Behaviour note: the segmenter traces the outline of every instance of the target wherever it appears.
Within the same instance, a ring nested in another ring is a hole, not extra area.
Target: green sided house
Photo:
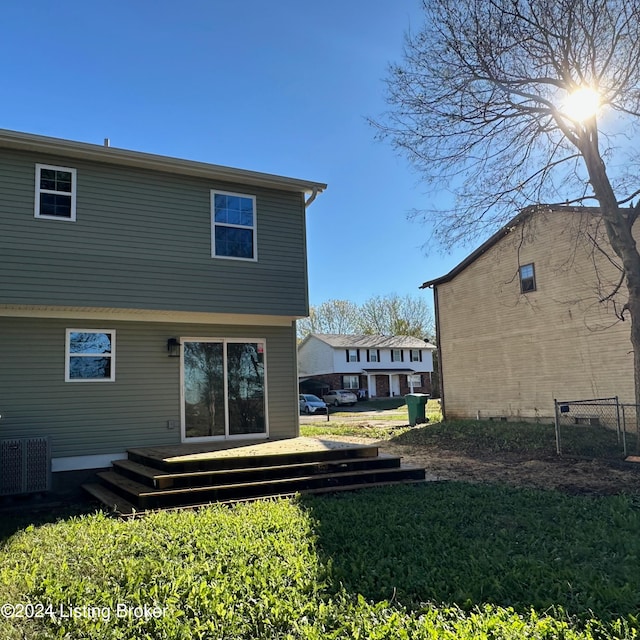
[[[102,146],[0,130],[0,432],[1,466],[20,464],[12,456],[19,440],[47,444],[53,473],[106,467],[132,447],[267,439],[278,440],[299,435],[295,320],[308,314],[305,206],[326,188],[325,184]]]

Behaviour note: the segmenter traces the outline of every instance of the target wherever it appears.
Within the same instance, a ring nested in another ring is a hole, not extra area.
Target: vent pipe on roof
[[[110,147],[110,139],[108,138],[104,138],[104,147]]]

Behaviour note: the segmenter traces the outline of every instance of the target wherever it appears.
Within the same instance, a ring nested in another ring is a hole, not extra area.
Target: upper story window
[[[115,330],[98,330],[66,329],[66,349],[65,382],[115,381]]]
[[[212,256],[245,260],[257,260],[256,241],[256,198],[254,196],[211,190],[212,208]]]
[[[76,169],[42,164],[36,164],[35,187],[35,217],[40,218],[75,221],[76,217]]]
[[[402,349],[392,349],[391,352],[391,358],[392,362],[400,362],[404,361],[404,354]]]
[[[358,362],[360,361],[360,357],[359,350],[357,349],[347,349],[347,362]]]
[[[532,263],[521,266],[519,270],[520,282],[521,293],[525,293],[537,290],[536,289],[536,285],[534,265],[535,264]]]
[[[376,362],[376,363],[380,361],[380,355],[379,350],[375,349],[369,349],[367,352],[367,358],[369,362]]]
[[[410,358],[411,362],[421,362],[422,360],[422,351],[419,349],[411,349],[410,354]]]

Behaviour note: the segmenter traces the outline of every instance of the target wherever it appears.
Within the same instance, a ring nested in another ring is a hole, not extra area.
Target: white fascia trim
[[[290,327],[299,316],[284,316],[249,314],[190,312],[163,310],[125,309],[77,307],[54,307],[34,305],[0,305],[0,316],[15,317],[50,318],[81,320],[127,321],[162,322],[198,324],[255,326],[285,326]]]
[[[125,452],[118,452],[116,453],[93,455],[53,458],[51,462],[51,468],[52,472],[59,472],[105,468],[111,466],[112,461],[126,459],[128,454]]]

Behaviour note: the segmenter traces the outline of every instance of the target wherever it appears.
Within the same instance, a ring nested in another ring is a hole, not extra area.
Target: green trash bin
[[[405,399],[408,409],[409,422],[411,426],[416,426],[416,424],[422,424],[428,422],[426,415],[426,407],[430,394],[414,393],[405,395]]]

